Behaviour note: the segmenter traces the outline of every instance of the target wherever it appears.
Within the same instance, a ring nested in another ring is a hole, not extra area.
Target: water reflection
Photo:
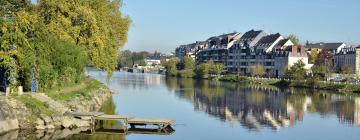
[[[306,121],[303,116],[307,113],[316,113],[325,118],[329,115],[336,115],[340,123],[346,125],[360,127],[360,97],[344,96],[337,94],[333,94],[323,93],[323,91],[314,91],[303,89],[292,89],[282,90],[269,86],[247,86],[231,83],[204,80],[198,81],[191,79],[187,79],[165,78],[166,84],[169,90],[173,92],[179,97],[193,103],[195,111],[201,111],[217,118],[222,121],[227,123],[234,127],[238,126],[242,126],[250,130],[258,131],[264,128],[270,128],[274,130],[277,130],[282,127],[292,127],[298,122]]]

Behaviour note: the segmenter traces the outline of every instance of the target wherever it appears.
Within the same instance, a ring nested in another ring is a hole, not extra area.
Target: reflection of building
[[[356,97],[355,100],[354,115],[354,124],[358,126],[360,126],[360,97]]]
[[[240,125],[248,129],[255,130],[259,130],[263,128],[271,128],[276,130],[282,127],[292,127],[299,121],[305,121],[304,116],[308,110],[312,112],[316,112],[322,116],[325,116],[329,114],[336,114],[341,123],[360,125],[360,98],[356,98],[327,93],[307,94],[312,92],[305,90],[284,90],[284,91],[272,88],[268,88],[259,86],[244,87],[236,84],[204,81],[193,81],[193,82],[177,80],[177,88],[174,83],[168,83],[174,90],[178,97],[185,99],[192,102],[195,110],[204,112],[219,119],[220,120],[228,123],[232,126],[236,126]]]

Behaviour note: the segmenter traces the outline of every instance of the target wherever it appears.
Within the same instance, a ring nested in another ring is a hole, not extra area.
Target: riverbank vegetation
[[[53,89],[47,92],[46,95],[55,100],[64,101],[69,101],[74,98],[79,96],[83,96],[88,98],[92,98],[88,95],[91,91],[93,91],[102,87],[104,87],[104,85],[100,82],[96,80],[89,78],[85,78],[81,83],[75,84],[68,86],[60,88]]]
[[[1,7],[0,12],[0,23],[1,27],[0,34],[0,74],[6,76],[0,76],[0,80],[4,80],[12,89],[16,90],[18,86],[23,86],[27,92],[35,85],[38,91],[46,91],[58,87],[65,87],[76,83],[80,83],[83,79],[84,68],[87,64],[106,71],[110,74],[116,69],[119,56],[118,50],[126,43],[128,29],[131,21],[129,17],[123,15],[119,10],[122,4],[122,0],[115,0],[111,1],[105,0],[38,0],[35,4],[28,0],[21,1],[17,0],[2,0],[0,3]]]
[[[164,65],[166,69],[166,75],[169,76],[187,78],[191,78],[210,79],[219,79],[221,75],[225,68],[223,64],[217,64],[212,61],[198,65],[197,66],[192,57],[185,57],[184,58],[180,60],[177,58],[173,58],[168,61]]]
[[[305,64],[301,61],[294,63],[294,65],[285,70],[284,77],[280,79],[276,78],[263,77],[267,75],[263,67],[259,65],[255,65],[251,67],[251,75],[235,74],[223,74],[225,67],[221,64],[216,64],[212,61],[208,61],[207,63],[196,65],[193,59],[189,57],[185,57],[180,60],[178,58],[174,58],[168,61],[165,65],[166,71],[167,76],[187,78],[210,79],[224,81],[253,84],[270,85],[280,87],[291,87],[306,88],[315,89],[332,90],[344,92],[360,92],[360,85],[347,82],[353,79],[351,69],[347,67],[342,68],[340,72],[344,78],[344,82],[335,82],[325,81],[330,74],[330,67],[328,61],[320,59],[330,59],[326,53],[322,53],[324,54],[319,56],[319,59],[313,61],[318,62],[313,66],[311,70],[305,69]]]

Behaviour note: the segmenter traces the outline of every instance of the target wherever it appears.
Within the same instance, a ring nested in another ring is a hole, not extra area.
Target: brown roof
[[[314,44],[308,44],[304,47],[306,48],[310,48],[325,49],[332,49],[330,50],[336,49],[342,45],[343,44],[345,43],[316,43]]]

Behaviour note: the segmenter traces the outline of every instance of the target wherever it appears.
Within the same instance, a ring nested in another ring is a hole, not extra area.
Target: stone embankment
[[[30,98],[46,105],[47,108],[46,111],[42,110],[35,110],[30,106],[16,99],[16,97],[6,97],[0,94],[0,134],[14,130],[19,130],[17,129],[26,130],[40,130],[63,129],[72,129],[84,127],[89,127],[91,124],[89,120],[85,118],[79,119],[74,118],[68,115],[68,112],[75,111],[88,112],[93,111],[97,111],[101,108],[102,104],[111,98],[113,92],[104,87],[92,91],[85,96],[78,96],[68,101],[61,101],[55,100],[49,97],[45,93],[27,94],[21,96],[30,96]]]

